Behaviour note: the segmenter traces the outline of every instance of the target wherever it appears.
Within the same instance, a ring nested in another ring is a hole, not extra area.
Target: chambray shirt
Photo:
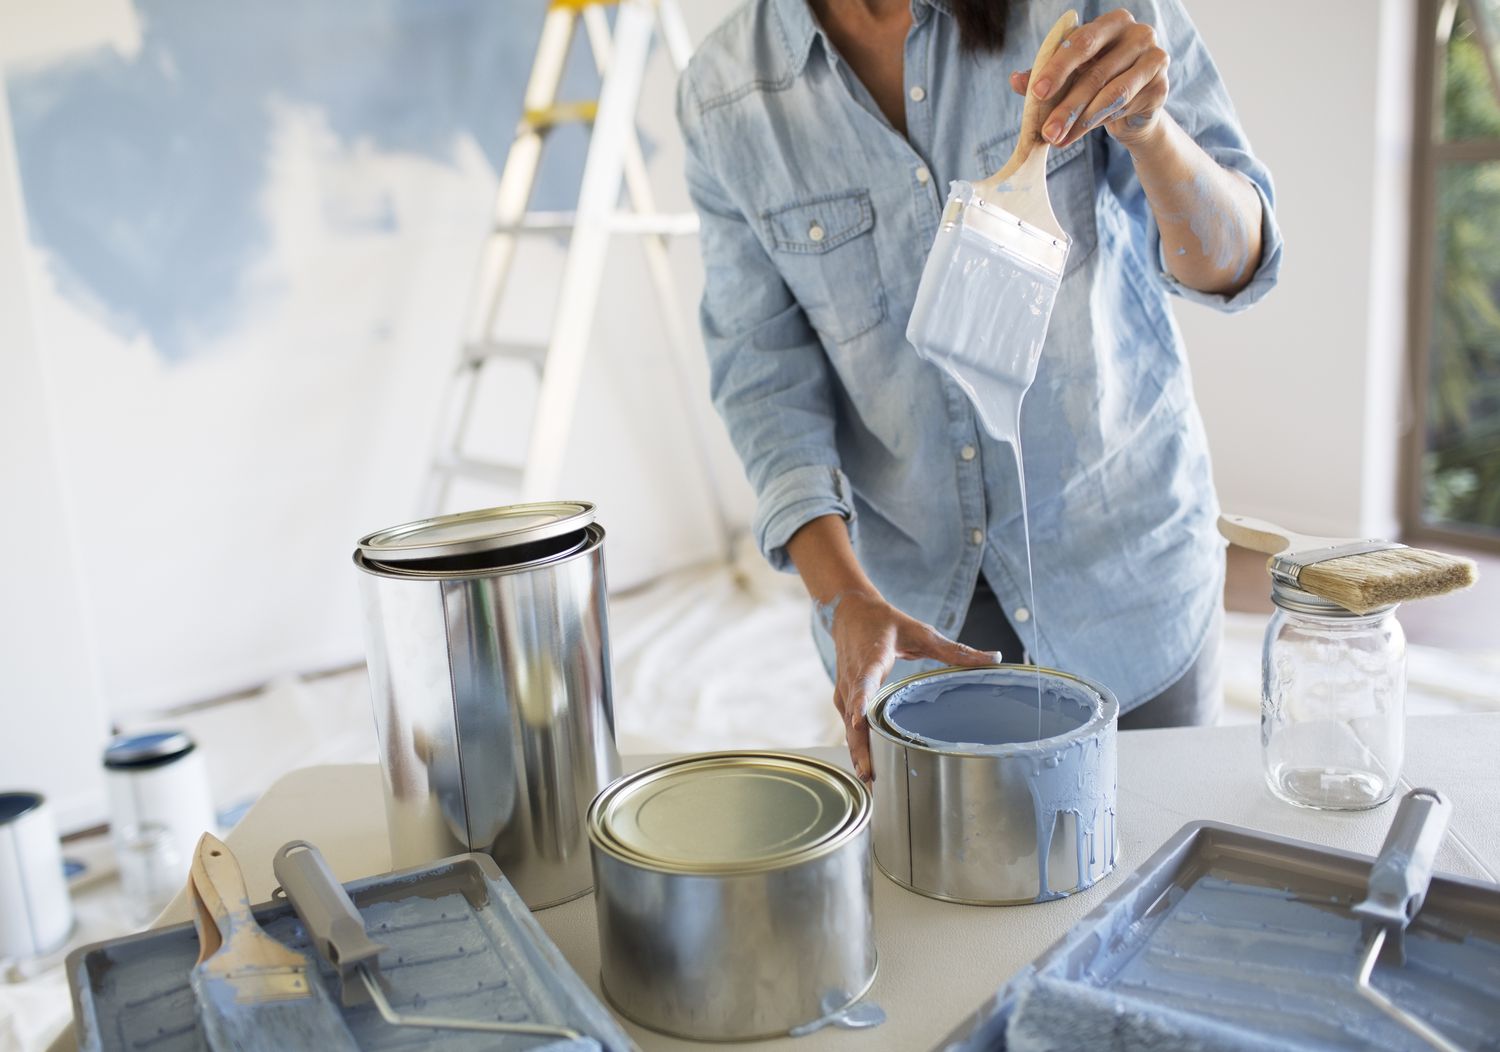
[[[982,572],[1026,645],[1037,628],[1036,662],[1098,680],[1129,710],[1171,685],[1193,663],[1221,598],[1223,559],[1207,443],[1167,296],[1175,294],[1231,312],[1252,305],[1274,285],[1282,255],[1269,172],[1253,157],[1222,81],[1201,39],[1177,0],[1126,0],[1137,20],[1152,24],[1171,58],[1168,112],[1218,163],[1245,174],[1263,199],[1262,257],[1247,286],[1233,297],[1197,294],[1166,273],[1158,231],[1127,152],[1101,130],[1048,157],[1048,188],[1055,212],[1073,241],[1034,384],[1023,401],[1022,432],[1035,580],[1035,605],[1028,596],[1017,475],[1010,447],[987,436],[962,392],[909,346],[904,333],[950,180],[979,178],[1000,168],[1016,142],[1023,101],[1008,85],[1009,72],[1028,67],[1042,38],[1067,5],[1088,21],[1107,9],[1104,3],[1026,0],[1015,7],[1003,54],[965,53],[945,0],[914,0],[904,55],[906,137],[895,131],[800,0],[749,0],[702,44],[678,86],[689,189],[700,216],[706,283],[700,311],[713,397],[758,497],[753,532],[770,563],[787,570],[786,543],[803,524],[827,513],[846,518],[859,559],[876,586],[895,606],[951,635],[958,632]],[[832,645],[813,619],[825,663]],[[892,677],[919,670],[921,663],[899,662]]]

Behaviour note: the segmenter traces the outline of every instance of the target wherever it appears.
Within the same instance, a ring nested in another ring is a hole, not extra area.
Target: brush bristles
[[[1477,568],[1472,560],[1422,549],[1399,548],[1391,550],[1348,556],[1310,565],[1300,572],[1298,582],[1300,588],[1360,614],[1397,603],[1445,594],[1469,587],[1477,581]]]

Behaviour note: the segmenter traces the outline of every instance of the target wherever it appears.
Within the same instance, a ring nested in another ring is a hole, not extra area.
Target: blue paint
[[[1046,972],[1024,994],[1007,1026],[1007,1047],[1016,1051],[1095,1047],[1095,1036],[1107,1036],[1110,1047],[1155,1047],[1167,1051],[1216,1047],[1421,1050],[1427,1047],[1358,994],[1352,977],[1367,936],[1342,899],[1297,894],[1281,888],[1204,875],[1185,890],[1177,886],[1144,918],[1122,909],[1096,937],[1093,958],[1079,958],[1080,975],[1063,979]],[[1399,1005],[1416,1012],[1462,1048],[1490,1048],[1500,1028],[1500,1012],[1494,994],[1500,974],[1500,942],[1480,937],[1429,910],[1419,914],[1406,935],[1406,964],[1384,955],[1372,975],[1373,984]]]
[[[1233,282],[1239,282],[1250,264],[1251,231],[1245,218],[1232,201],[1226,203],[1216,184],[1214,172],[1201,171],[1194,176],[1189,188],[1193,201],[1188,217],[1191,231],[1198,238],[1204,255],[1221,271],[1233,269]]]
[[[1086,126],[1085,131],[1092,130],[1109,120],[1112,116],[1125,106],[1127,102],[1127,96],[1122,93],[1119,97],[1092,118]]]
[[[883,722],[925,748],[979,758],[1000,757],[1020,763],[1032,799],[1038,857],[1038,902],[1067,895],[1051,888],[1048,868],[1053,836],[1061,814],[1075,817],[1075,851],[1079,878],[1093,870],[1101,854],[1107,861],[1104,872],[1112,870],[1117,856],[1114,813],[1116,786],[1115,744],[1116,720],[1104,718],[1104,698],[1081,682],[1029,667],[1009,666],[998,668],[957,670],[917,680],[888,697]],[[1096,842],[1095,828],[1102,830],[1102,842]]]
[[[284,0],[239,4],[196,4],[170,0],[136,0],[143,40],[135,56],[100,47],[53,65],[8,70],[6,76],[29,228],[63,294],[96,314],[125,341],[144,335],[167,361],[183,361],[236,327],[243,313],[263,307],[241,294],[246,280],[274,244],[262,206],[282,114],[289,110],[312,112],[340,149],[408,154],[452,166],[472,140],[498,172],[520,113],[523,87],[546,5],[476,3],[471,0],[363,0],[359,3],[307,4]],[[536,208],[571,208],[586,143],[581,129],[560,129],[538,175]],[[355,208],[330,184],[325,190],[322,219],[332,231],[395,234],[402,224],[389,198]],[[564,78],[563,98],[597,96],[597,77],[578,69]]]

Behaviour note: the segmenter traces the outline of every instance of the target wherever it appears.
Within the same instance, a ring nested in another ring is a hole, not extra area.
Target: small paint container
[[[999,665],[924,672],[887,686],[876,698],[869,719],[875,778],[874,852],[877,864],[895,883],[934,898],[971,904],[1006,905],[1048,901],[1089,887],[1111,871],[1117,859],[1116,819],[1118,702],[1105,687],[1066,673],[1022,665]]]
[[[598,795],[589,812],[604,995],[623,1016],[653,1030],[696,1041],[735,1041],[778,1036],[846,1008],[862,997],[874,979],[877,960],[873,926],[869,793],[857,779],[837,767],[801,756],[766,752],[702,754],[669,761],[621,779]]]
[[[50,953],[65,944],[73,928],[73,914],[62,862],[60,844],[51,809],[41,794],[33,792],[0,792],[0,959],[27,960]]]

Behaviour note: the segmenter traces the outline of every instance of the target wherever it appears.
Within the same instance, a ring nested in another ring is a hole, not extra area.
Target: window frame
[[[1407,361],[1411,395],[1406,433],[1401,444],[1400,515],[1404,539],[1415,541],[1432,541],[1500,553],[1500,533],[1480,527],[1426,522],[1423,512],[1423,460],[1425,455],[1432,344],[1438,287],[1435,279],[1438,175],[1445,164],[1500,161],[1500,137],[1490,141],[1446,142],[1437,139],[1437,74],[1446,60],[1447,39],[1440,39],[1438,31],[1451,10],[1455,18],[1460,0],[1418,0],[1415,38],[1412,145]]]

